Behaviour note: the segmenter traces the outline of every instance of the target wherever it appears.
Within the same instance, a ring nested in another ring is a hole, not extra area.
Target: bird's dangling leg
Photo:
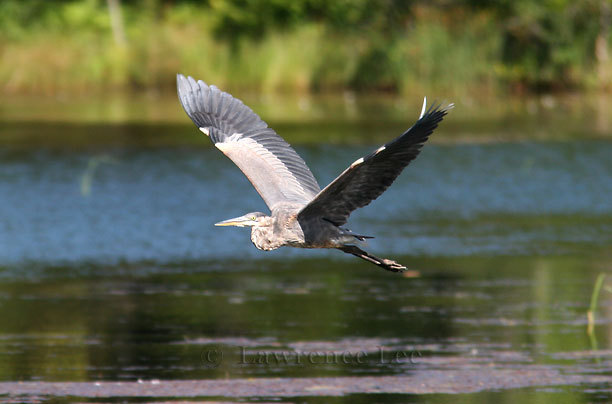
[[[403,272],[406,268],[406,267],[392,260],[381,258],[374,256],[359,248],[353,245],[346,245],[338,248],[346,253],[349,253],[370,262],[383,268],[386,270],[394,272]]]

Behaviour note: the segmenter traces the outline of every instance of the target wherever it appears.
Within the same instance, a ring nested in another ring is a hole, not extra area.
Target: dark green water
[[[375,236],[367,249],[377,255],[393,258],[421,274],[417,278],[388,273],[336,251],[280,250],[264,253],[251,246],[247,229],[214,228],[214,222],[266,207],[238,170],[186,121],[115,122],[49,121],[47,117],[27,121],[23,113],[3,103],[0,158],[0,399],[21,391],[9,382],[93,382],[60,394],[49,392],[56,384],[34,384],[28,397],[93,397],[96,381],[150,382],[236,380],[236,386],[225,393],[196,394],[181,384],[182,394],[105,392],[108,401],[143,396],[148,400],[186,397],[307,402],[591,402],[612,400],[612,277],[606,279],[599,299],[594,335],[587,335],[587,312],[597,274],[611,272],[612,253],[612,146],[605,123],[586,127],[581,135],[568,125],[565,132],[532,140],[510,135],[528,127],[534,133],[533,116],[510,122],[499,116],[520,116],[520,111],[477,115],[472,108],[454,110],[419,157],[381,198],[351,217],[351,229]],[[310,114],[308,122],[280,121],[272,126],[294,143],[323,186],[353,161],[410,125],[398,119],[403,107],[387,102],[378,104],[378,127],[361,118],[359,106],[330,109],[330,115]],[[285,380],[323,378],[316,386],[295,392],[275,393],[238,387],[250,378]],[[338,395],[327,390],[337,377],[379,377],[377,394],[358,384]],[[569,113],[560,106],[559,117],[551,109],[542,115],[560,132]],[[420,391],[393,390],[396,381],[425,387]],[[457,122],[474,130],[474,140]],[[589,123],[592,115],[586,111],[580,118]],[[311,130],[315,139],[304,140]]]

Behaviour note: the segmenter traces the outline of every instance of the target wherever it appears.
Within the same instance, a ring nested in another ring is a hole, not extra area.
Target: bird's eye
[[[252,216],[251,219],[251,220],[255,221],[256,220],[256,216]]]

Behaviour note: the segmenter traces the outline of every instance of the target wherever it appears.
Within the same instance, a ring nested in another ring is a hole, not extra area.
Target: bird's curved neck
[[[275,221],[273,217],[267,216],[259,218],[257,225],[252,227],[251,232],[251,240],[256,247],[261,250],[272,250],[278,248],[284,244],[283,240],[275,236]]]

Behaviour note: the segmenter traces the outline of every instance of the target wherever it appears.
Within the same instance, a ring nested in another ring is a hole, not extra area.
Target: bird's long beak
[[[215,226],[233,226],[242,227],[249,226],[253,226],[258,223],[257,222],[246,216],[240,216],[242,217],[238,217],[230,219],[229,219],[216,223]]]

